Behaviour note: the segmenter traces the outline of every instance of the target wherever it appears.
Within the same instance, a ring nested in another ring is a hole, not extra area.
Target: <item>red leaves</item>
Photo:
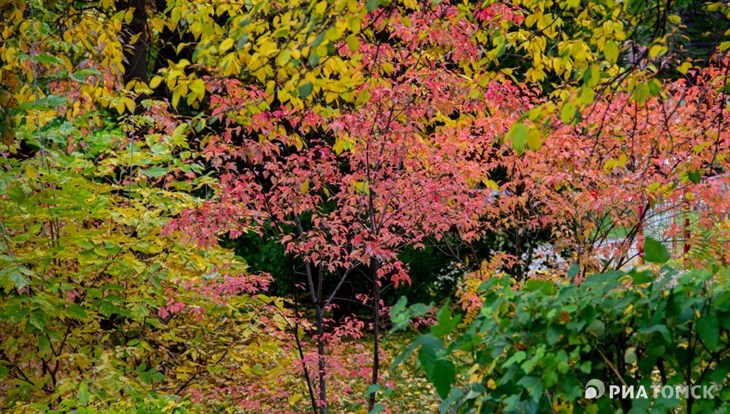
[[[437,240],[452,232],[472,241],[488,230],[515,228],[534,230],[550,228],[562,238],[574,238],[581,252],[594,241],[588,229],[602,228],[595,222],[607,218],[616,226],[631,226],[637,223],[636,208],[659,198],[677,201],[683,192],[693,192],[699,197],[686,203],[709,205],[716,214],[724,208],[705,183],[687,181],[687,171],[707,171],[710,163],[728,163],[715,155],[729,152],[726,128],[717,125],[723,95],[715,90],[722,71],[715,67],[698,72],[693,87],[682,81],[667,85],[665,99],[651,98],[641,108],[626,94],[600,98],[577,126],[565,126],[554,118],[552,131],[525,119],[526,125],[542,128],[542,149],[519,154],[498,143],[521,114],[543,101],[530,86],[499,80],[477,83],[464,76],[452,62],[479,57],[480,52],[471,37],[476,23],[461,20],[453,5],[443,4],[401,16],[397,10],[372,12],[363,24],[386,29],[389,41],[381,43],[361,42],[358,53],[373,80],[357,86],[358,95],[367,98],[351,106],[302,110],[282,104],[269,110],[244,110],[266,98],[264,91],[232,79],[208,80],[212,115],[224,125],[221,135],[207,138],[206,157],[220,172],[220,187],[215,197],[195,211],[184,212],[175,224],[202,247],[214,244],[216,235],[227,233],[233,237],[250,230],[275,237],[289,254],[337,274],[376,258],[391,270],[384,274],[397,284],[409,279],[396,258],[399,250],[433,236]],[[502,18],[520,24],[519,12],[496,3],[474,13],[478,22]],[[449,59],[421,59],[419,53],[432,47]]]

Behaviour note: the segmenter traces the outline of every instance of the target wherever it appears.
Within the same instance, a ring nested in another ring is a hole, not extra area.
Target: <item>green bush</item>
[[[393,364],[398,364],[415,352],[423,372],[443,400],[440,412],[521,413],[566,412],[588,413],[621,412],[639,413],[648,412],[729,412],[730,389],[727,385],[730,368],[728,332],[730,328],[730,293],[727,289],[730,269],[717,266],[709,270],[695,270],[681,273],[667,266],[655,271],[619,271],[589,276],[582,284],[556,284],[548,281],[530,280],[518,288],[508,278],[492,279],[479,286],[484,304],[478,316],[468,323],[460,322],[461,315],[452,316],[447,306],[439,311],[437,324],[414,341]],[[714,399],[688,398],[668,388],[685,384],[707,386]],[[633,387],[635,397],[640,397],[640,386],[647,392],[647,398],[631,398],[620,394],[610,398],[610,385]],[[605,395],[588,399],[586,385],[592,378],[605,383]],[[396,329],[403,326],[410,310],[395,306],[393,314]]]

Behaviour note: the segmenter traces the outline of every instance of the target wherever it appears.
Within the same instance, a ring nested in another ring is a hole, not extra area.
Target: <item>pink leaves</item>
[[[164,320],[166,320],[171,316],[181,312],[185,309],[186,305],[181,302],[177,302],[173,300],[168,300],[167,304],[159,309],[158,312],[159,317]]]

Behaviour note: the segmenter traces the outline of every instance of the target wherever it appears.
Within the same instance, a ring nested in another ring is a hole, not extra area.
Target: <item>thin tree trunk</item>
[[[323,317],[323,310],[318,303],[315,306],[315,312],[317,335],[318,366],[319,376],[319,410],[320,414],[327,414],[327,402],[326,379],[325,373],[326,373],[324,340]]]
[[[374,321],[373,332],[374,336],[373,341],[373,362],[371,380],[371,386],[373,385],[377,386],[378,382],[379,368],[379,348],[380,302],[380,285],[377,275],[379,268],[379,261],[373,258],[371,261],[371,266],[373,278],[373,299]],[[376,400],[376,392],[372,392],[369,397],[368,410],[369,411],[373,410]]]
[[[295,281],[296,275],[294,271],[292,271],[291,287],[294,300],[295,311],[294,336],[298,353],[302,364],[303,371],[309,394],[313,413],[317,414],[318,409],[317,406],[317,402],[314,393],[311,376],[307,367],[304,353],[298,331],[299,325],[298,321],[299,319],[299,313],[298,298]]]
[[[318,281],[315,289],[314,277],[311,263],[307,257],[304,261],[310,295],[315,308],[315,314],[317,345],[318,359],[319,399],[318,404],[320,414],[327,414],[326,369],[326,361],[324,339],[324,329],[323,322],[325,310],[323,306],[326,302],[323,302],[321,298],[322,294],[322,281],[323,283],[322,271],[318,272]],[[295,215],[295,219],[300,237],[304,232],[299,215]]]

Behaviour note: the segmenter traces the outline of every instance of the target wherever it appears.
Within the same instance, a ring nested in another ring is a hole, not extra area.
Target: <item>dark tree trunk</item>
[[[380,302],[380,286],[377,273],[378,274],[380,263],[377,259],[373,258],[371,260],[371,266],[373,281],[373,324],[373,332],[374,336],[373,341],[373,361],[371,381],[371,385],[377,386],[379,373],[379,348]],[[368,407],[368,411],[372,411],[375,405],[376,399],[376,392],[372,392],[369,397]]]
[[[126,86],[130,81],[135,80],[148,83],[148,75],[147,58],[149,41],[147,27],[147,14],[144,0],[127,0],[119,3],[119,11],[133,10],[133,15],[132,20],[128,23],[124,23],[122,27],[122,38],[124,49],[124,57],[123,61],[124,69],[124,82]],[[141,93],[136,99],[137,111],[140,103],[144,97]]]

